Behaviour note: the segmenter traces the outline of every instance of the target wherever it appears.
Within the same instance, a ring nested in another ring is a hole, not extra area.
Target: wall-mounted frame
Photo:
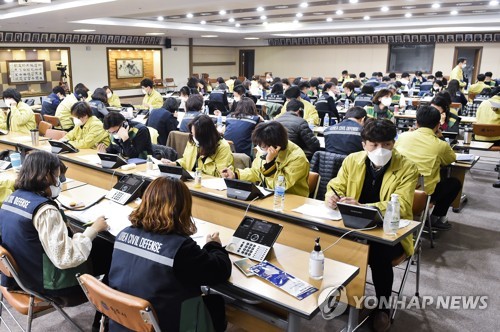
[[[130,59],[116,59],[116,75],[117,79],[136,78],[142,78],[144,75],[144,70],[143,59],[135,58]]]
[[[31,83],[46,83],[45,62],[44,60],[7,60],[7,68],[8,84],[11,85]]]

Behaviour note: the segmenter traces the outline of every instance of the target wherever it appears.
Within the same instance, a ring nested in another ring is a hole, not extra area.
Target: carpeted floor
[[[452,310],[438,309],[433,305],[424,309],[399,310],[391,331],[406,331],[410,330],[427,331],[497,331],[499,326],[498,317],[500,286],[499,280],[500,270],[500,246],[499,242],[500,222],[500,189],[493,188],[491,184],[496,180],[496,175],[492,171],[484,172],[478,168],[492,168],[492,166],[480,163],[466,177],[464,192],[468,195],[468,202],[460,213],[449,212],[448,217],[454,227],[449,231],[441,233],[436,241],[436,248],[430,249],[429,241],[424,239],[423,248],[420,296],[452,295],[459,296],[488,296],[486,310],[456,309]],[[301,321],[301,331],[340,331],[345,324],[348,316],[344,315],[332,321],[326,321],[318,314],[312,321]],[[33,331],[71,331],[71,328],[57,312],[35,319]],[[68,313],[79,325],[85,327],[89,332],[94,316],[94,312],[90,305],[86,304],[78,307],[67,309]],[[415,276],[412,272],[409,277],[404,293],[408,297],[413,295],[415,290]],[[394,285],[398,284],[403,271],[396,270]],[[371,325],[369,321],[358,330],[361,331],[371,331]],[[230,326],[229,331],[242,331],[238,327]],[[367,286],[367,294],[373,294],[372,286]],[[485,153],[498,159],[498,154]],[[8,331],[2,324],[0,331]]]

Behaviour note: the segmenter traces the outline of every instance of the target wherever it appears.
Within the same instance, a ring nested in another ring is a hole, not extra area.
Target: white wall
[[[461,44],[436,44],[433,66],[433,71],[435,72],[439,70],[443,71],[445,76],[449,74],[455,65],[453,62],[455,47],[483,47],[482,57],[480,67],[477,71],[483,73],[489,71],[493,72],[495,77],[500,77],[500,43],[465,43]]]

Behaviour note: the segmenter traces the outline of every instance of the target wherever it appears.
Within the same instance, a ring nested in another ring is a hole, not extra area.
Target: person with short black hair
[[[410,131],[401,134],[396,143],[395,148],[404,156],[413,162],[417,167],[420,174],[424,176],[424,191],[431,196],[431,201],[434,205],[431,217],[432,227],[439,230],[449,230],[452,225],[448,223],[446,215],[449,208],[463,186],[458,179],[451,177],[442,178],[440,172],[441,168],[447,166],[456,161],[456,154],[448,143],[439,139],[436,135],[439,129],[441,116],[439,110],[431,106],[422,106],[417,111],[416,120],[418,130]]]
[[[372,100],[373,98],[374,91],[374,87],[370,85],[364,85],[361,89],[361,93],[357,95],[354,101],[354,106],[358,106],[362,107],[369,106],[373,106]]]
[[[433,83],[433,87],[430,92],[431,95],[433,96],[442,91],[443,89],[443,82],[439,80],[435,80]]]
[[[231,113],[235,112],[239,101],[244,97],[247,95],[247,91],[245,87],[241,84],[237,85],[235,85],[233,91],[233,102],[231,106],[230,113]]]
[[[343,70],[341,73],[341,80],[340,78],[339,83],[343,84],[349,81],[350,81],[350,79],[349,75],[348,70]]]
[[[290,79],[285,78],[283,79],[282,79],[281,83],[283,84],[283,88],[284,92],[289,88],[292,86],[289,80]]]
[[[316,108],[310,103],[304,100],[300,97],[301,95],[300,89],[296,86],[293,86],[285,91],[285,97],[287,98],[287,102],[292,99],[297,99],[302,102],[303,102],[304,106],[304,118],[309,124],[319,125],[320,121]],[[280,113],[276,117],[280,116],[286,112],[286,107],[287,103],[285,103]]]
[[[310,83],[310,89],[308,95],[311,97],[316,97],[319,95],[320,91],[319,86],[320,84],[318,79],[311,79],[309,83]]]
[[[27,134],[29,134],[31,129],[36,129],[35,115],[29,106],[21,100],[21,94],[16,89],[8,88],[4,90],[2,95],[5,105],[9,108],[7,112],[0,111],[0,129],[10,131]]]
[[[95,116],[102,121],[104,118],[109,112],[106,107],[109,106],[107,98],[106,92],[107,91],[102,88],[97,88],[92,95],[89,104],[91,108],[94,115]]]
[[[436,71],[434,77],[435,75],[435,80],[437,81],[441,81],[443,84],[443,86],[447,86],[448,80],[443,76],[443,72],[441,71]]]
[[[353,82],[347,81],[349,82],[344,83],[343,87],[344,91],[345,98],[347,98],[351,104],[352,103],[353,103],[355,99],[356,96],[354,90],[355,90],[355,86]]]
[[[202,96],[198,93],[194,94],[191,94],[188,98],[186,102],[186,111],[184,116],[181,121],[179,128],[180,132],[189,132],[188,124],[195,118],[202,114],[204,105],[204,101]]]
[[[397,77],[396,73],[392,72],[390,73],[389,73],[388,77],[390,78],[390,82],[393,83],[395,83],[397,81]]]
[[[392,96],[393,94],[391,90],[387,89],[380,89],[375,95],[372,100],[373,106],[366,106],[365,108],[367,112],[368,117],[393,119],[393,112],[388,108],[392,103]]]
[[[175,165],[183,167],[186,171],[196,171],[197,168],[200,168],[202,173],[213,176],[220,177],[222,170],[229,167],[233,168],[233,157],[229,143],[225,140],[217,130],[211,118],[207,115],[202,114],[191,120],[188,125],[188,129],[190,133],[190,137],[183,154],[183,157],[174,162],[166,159],[162,159],[163,163],[169,165]]]
[[[419,172],[413,163],[404,157],[394,148],[394,144],[397,131],[396,125],[386,119],[367,119],[361,133],[364,151],[350,154],[345,159],[336,177],[328,183],[325,201],[329,207],[336,208],[338,202],[357,205],[366,205],[376,207],[385,215],[392,194],[397,194],[400,205],[400,213],[401,219],[412,219],[412,208],[415,189]],[[369,255],[368,260],[372,273],[372,278],[379,304],[389,303],[392,292],[393,276],[392,260],[400,256],[404,253],[410,258],[414,251],[413,244],[413,235],[409,235],[396,245],[387,245],[369,240]],[[386,306],[379,309],[374,317],[374,330],[379,331],[386,331],[390,328],[391,322],[389,316],[390,308]]]
[[[371,78],[367,80],[364,84],[372,87],[375,88],[379,85],[380,85],[380,80],[378,78],[378,72],[373,72]]]
[[[309,189],[307,181],[309,170],[309,163],[303,151],[294,143],[288,140],[288,136],[286,128],[281,124],[276,121],[262,122],[257,126],[252,134],[252,141],[258,152],[250,168],[231,170],[233,169],[227,168],[222,171],[222,177],[232,179],[236,178],[245,181],[256,182],[267,188],[274,189],[275,180],[280,176],[284,176],[286,184],[286,192],[298,195],[305,197],[309,197]]]
[[[266,100],[267,102],[276,103],[283,105],[286,101],[286,99],[284,93],[284,88],[282,83],[279,82],[274,84],[269,95],[266,96]]]
[[[459,84],[460,89],[466,88],[467,84],[467,83],[464,76],[463,69],[466,68],[467,63],[467,59],[463,57],[461,57],[457,59],[457,64],[453,69],[451,73],[449,79],[451,84],[452,79],[453,80],[457,80]]]
[[[400,83],[401,81],[403,91],[408,91],[411,85],[410,78],[410,74],[407,72],[403,72],[399,81]]]
[[[139,108],[151,110],[157,108],[161,108],[163,104],[163,98],[159,92],[154,89],[154,82],[148,78],[144,78],[140,83],[142,92],[144,96],[142,103]]]
[[[258,115],[255,103],[250,98],[243,96],[237,103],[235,111],[230,113],[226,118],[226,128],[224,134],[224,138],[233,142],[236,153],[244,153],[251,157],[252,157],[252,145],[251,136],[254,129],[263,119]]]
[[[288,139],[299,146],[304,152],[309,160],[316,151],[320,149],[320,143],[307,123],[303,118],[304,106],[303,102],[296,99],[291,99],[287,104],[286,109],[286,113],[275,120],[282,124],[287,129],[288,135]]]
[[[42,116],[45,115],[49,115],[54,116],[58,105],[60,104],[61,100],[62,100],[66,97],[66,93],[64,89],[60,86],[57,86],[52,89],[51,95],[50,93],[42,102],[42,108],[41,112]]]
[[[360,80],[363,85],[367,82],[368,79],[366,77],[366,73],[364,72],[360,72],[359,77]]]
[[[59,118],[61,125],[62,129],[69,131],[75,126],[71,112],[72,106],[80,101],[85,101],[88,97],[88,89],[81,82],[79,87],[75,89],[74,93],[68,95],[61,101],[56,110],[55,116]]]
[[[361,135],[362,128],[367,115],[366,110],[361,107],[351,107],[346,113],[342,122],[331,126],[324,130],[325,144],[325,150],[328,152],[344,155],[346,155],[363,150]]]
[[[471,85],[468,90],[468,102],[473,102],[475,96],[481,94],[485,94],[486,91],[483,90],[487,89],[485,90],[491,90],[491,86],[490,85],[485,83],[486,78],[485,74],[478,74],[477,77],[477,81],[476,83]]]
[[[310,103],[311,103],[311,101],[309,97],[309,93],[311,86],[309,82],[310,81],[302,81],[297,85],[300,91],[300,98]]]
[[[111,112],[105,116],[103,122],[104,128],[112,137],[111,143],[107,148],[104,144],[100,144],[98,147],[99,152],[115,154],[119,154],[128,159],[135,158],[147,159],[147,155],[152,155],[153,151],[150,133],[147,127],[141,123],[128,120],[119,112]]]
[[[176,118],[178,107],[178,102],[176,98],[170,97],[165,100],[162,108],[154,109],[150,112],[146,122],[146,127],[151,127],[157,130],[159,135],[157,140],[159,145],[166,145],[167,140],[170,132],[177,130],[178,122]]]
[[[319,97],[314,106],[315,107],[319,117],[320,124],[323,124],[325,115],[328,114],[330,120],[334,119],[338,122],[340,121],[340,117],[336,106],[335,97],[338,90],[337,86],[331,82],[327,82],[329,83],[324,84],[322,93]]]
[[[416,71],[412,81],[412,85],[415,86],[419,86],[423,83],[428,81],[427,80],[423,75],[422,71]]]
[[[227,91],[226,93],[227,87],[223,81],[222,77],[219,77],[222,82],[210,93],[208,101],[209,110],[211,114],[220,115],[226,115],[229,111],[229,105],[227,95]]]
[[[498,86],[498,82],[492,79],[493,77],[493,73],[491,72],[485,72],[485,83],[491,87],[493,88],[494,87]]]
[[[80,101],[71,106],[71,113],[73,120],[74,128],[65,135],[60,141],[67,141],[76,148],[81,149],[87,149],[96,148],[100,143],[107,147],[110,143],[110,138],[108,133],[104,130],[102,122],[98,118],[94,116],[88,103],[84,101]]]
[[[431,101],[431,106],[435,107],[439,111],[441,115],[440,128],[439,126],[440,131],[454,132],[458,133],[459,129],[460,117],[451,112],[450,108],[452,101],[450,94],[446,91],[441,91],[436,94]]]

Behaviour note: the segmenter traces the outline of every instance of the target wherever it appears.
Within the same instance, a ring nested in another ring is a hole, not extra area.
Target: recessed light
[[[432,3],[432,8],[439,8],[442,6],[438,3],[434,3],[433,5]]]
[[[235,20],[234,18],[229,18],[228,22],[232,23],[236,21]]]
[[[300,5],[301,8],[307,8],[308,7],[308,3],[306,2],[302,2]]]
[[[162,16],[158,16],[157,19],[159,21],[163,21],[164,19],[164,17]]]
[[[220,10],[219,13],[221,15],[226,15],[227,12],[224,10]]]
[[[77,29],[72,31],[76,32],[94,32],[97,30],[93,29]]]
[[[268,22],[266,21],[261,24],[265,26],[268,25]]]
[[[381,11],[384,12],[385,12],[389,11],[389,7],[385,6],[383,6],[382,8],[381,6]]]
[[[145,35],[156,36],[163,35],[166,33],[160,32],[148,32],[150,33],[145,33]]]
[[[415,6],[404,6],[401,8],[408,9],[413,9],[417,7]]]
[[[476,13],[484,13],[487,11],[485,10],[474,10],[471,12]]]
[[[15,0],[5,0],[6,3],[11,3]]]
[[[328,22],[332,22],[334,20],[330,17],[329,17],[325,20]]]
[[[370,20],[370,16],[366,15],[362,18],[365,20]]]
[[[175,16],[171,16],[168,18],[173,19],[177,19],[181,18],[181,17],[177,15]]]
[[[200,16],[208,16],[212,15],[212,13],[204,12],[205,13],[201,13]]]
[[[263,15],[261,16],[260,17],[261,20],[266,20],[267,18],[267,16]]]
[[[430,16],[437,15],[437,13],[435,12],[428,12],[430,13],[426,13],[423,15]]]
[[[290,7],[287,5],[279,5],[274,7],[276,9],[286,9]]]
[[[259,8],[258,6],[256,10],[259,12],[264,11],[264,7],[259,6]]]
[[[238,22],[237,24],[236,22],[235,27],[240,27],[241,26]]]
[[[245,20],[251,20],[254,18],[250,17],[245,17],[241,19]]]
[[[219,36],[217,35],[201,35],[201,37],[206,38],[215,38]]]
[[[454,10],[450,12],[450,15],[457,15],[458,13],[458,11],[456,10]]]
[[[353,4],[358,3],[358,0],[349,0],[349,2]]]
[[[493,0],[489,2],[489,5],[492,6],[497,6],[499,3],[499,1],[495,0]]]
[[[325,13],[323,12],[315,12],[311,14],[315,15],[319,15],[317,16],[325,15]]]
[[[341,11],[340,9],[336,11],[336,15],[342,15],[344,13],[342,9]]]
[[[471,2],[467,2],[465,3],[458,3],[455,5],[460,6],[469,6],[473,4]]]
[[[303,14],[301,13],[297,13],[296,16],[297,17],[299,18],[303,16]]]
[[[294,24],[298,24],[299,22],[299,20],[293,20],[292,24],[293,23]]]
[[[206,21],[203,20],[199,23],[203,25],[206,24]]]
[[[243,39],[248,40],[257,40],[261,38],[256,37],[246,37]]]
[[[193,14],[191,13],[189,13],[185,16],[188,18],[193,18]]]
[[[408,18],[412,17],[412,14],[411,13],[407,13],[406,12],[405,17]]]
[[[214,23],[221,23],[224,21],[220,20],[214,20],[210,22]]]

